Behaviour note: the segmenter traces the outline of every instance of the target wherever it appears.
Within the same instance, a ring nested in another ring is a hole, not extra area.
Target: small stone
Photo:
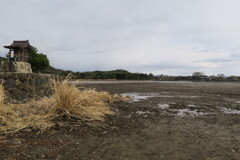
[[[0,80],[0,84],[4,84],[5,83],[5,79],[1,78]]]
[[[21,131],[28,132],[32,132],[33,130],[29,128],[26,128]]]
[[[16,81],[15,79],[15,83],[17,86],[21,84],[21,82],[18,78]]]

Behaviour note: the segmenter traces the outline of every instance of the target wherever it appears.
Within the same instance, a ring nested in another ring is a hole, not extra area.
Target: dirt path
[[[112,108],[117,114],[108,116],[104,124],[96,124],[96,126],[80,125],[73,123],[67,127],[56,126],[54,129],[39,135],[35,132],[27,131],[6,136],[0,136],[0,159],[80,159],[87,160],[91,159],[96,160],[100,159],[139,160],[164,160],[168,159],[179,160],[190,160],[194,159],[199,160],[229,160],[240,159],[240,84],[236,83],[138,83],[130,82],[132,83],[90,84],[82,84],[82,86],[95,88],[100,91],[107,91],[131,96],[134,101],[127,103],[113,104]]]

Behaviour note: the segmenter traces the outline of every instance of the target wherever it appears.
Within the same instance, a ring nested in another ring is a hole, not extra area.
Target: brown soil
[[[70,122],[67,128],[64,121],[47,132],[40,134],[36,131],[28,129],[11,135],[0,135],[0,159],[15,159],[19,160],[30,159],[55,159],[98,160],[102,159],[121,160],[162,160],[190,160],[194,159],[199,160],[229,160],[240,159],[240,91],[240,83],[199,83],[148,82],[144,83],[140,82],[119,83],[85,84],[82,86],[94,88],[99,91],[107,91],[120,94],[125,93],[134,93],[144,99],[131,102],[112,104],[112,110],[116,112],[116,115],[107,116],[104,123],[97,123],[93,126],[85,124],[80,125],[74,121]],[[143,96],[152,96],[147,98]]]

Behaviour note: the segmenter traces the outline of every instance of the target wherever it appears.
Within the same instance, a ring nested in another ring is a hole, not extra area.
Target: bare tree
[[[217,77],[222,78],[226,77],[225,76],[224,74],[217,74]]]

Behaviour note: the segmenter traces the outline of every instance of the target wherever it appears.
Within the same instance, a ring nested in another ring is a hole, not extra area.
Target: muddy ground
[[[102,159],[107,160],[191,160],[236,160],[240,159],[240,83],[228,83],[182,82],[178,83],[172,82],[127,82],[121,83],[80,84],[81,86],[95,88],[99,91],[107,91],[113,94],[116,93],[131,96],[133,101],[124,103],[116,103],[111,105],[112,110],[116,112],[116,115],[107,116],[104,123],[98,123],[94,126],[90,126],[86,124],[79,125],[73,121],[68,127],[62,127],[65,125],[59,125],[44,133],[40,134],[37,131],[27,130],[6,136],[0,135],[0,159],[15,159],[19,160],[30,159],[54,159],[98,160]]]

